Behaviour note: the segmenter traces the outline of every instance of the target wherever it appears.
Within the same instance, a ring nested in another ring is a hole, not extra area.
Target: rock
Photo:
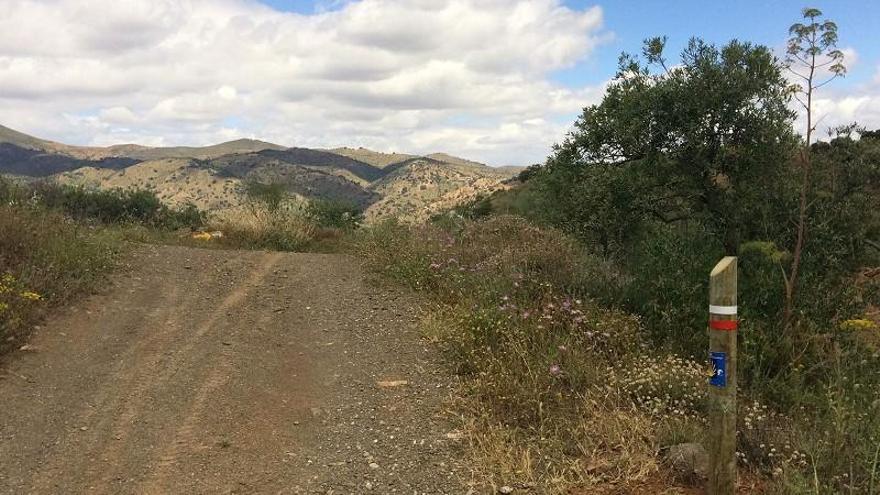
[[[464,435],[461,431],[457,430],[454,430],[447,433],[446,434],[446,438],[452,440],[461,440],[464,436]]]
[[[18,349],[21,351],[30,351],[32,352],[37,350],[37,348],[36,347],[29,344],[25,344]]]
[[[695,478],[705,479],[708,475],[708,454],[703,446],[697,443],[684,443],[671,446],[668,450],[666,457],[668,463],[678,475],[689,478],[697,477]]]
[[[511,487],[506,485],[501,487],[498,490],[499,493],[504,494],[509,494],[513,493],[514,489]]]
[[[373,469],[377,469],[380,467],[378,463],[372,462],[369,465],[370,468]]]

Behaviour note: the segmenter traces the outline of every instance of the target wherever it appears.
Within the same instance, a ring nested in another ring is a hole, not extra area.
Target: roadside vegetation
[[[470,390],[471,443],[483,475],[496,485],[534,484],[560,492],[572,487],[627,483],[634,486],[668,474],[664,453],[680,444],[705,442],[708,273],[723,255],[739,255],[740,287],[738,456],[746,479],[759,480],[748,490],[775,493],[880,493],[880,212],[880,134],[853,125],[829,129],[824,140],[814,141],[815,122],[800,136],[794,131],[793,97],[806,104],[821,86],[846,72],[837,47],[837,27],[814,9],[805,9],[803,21],[792,26],[787,61],[780,61],[765,47],[735,41],[721,47],[692,39],[677,61],[667,59],[664,38],[647,39],[642,56],[622,56],[618,75],[599,104],[588,107],[545,163],[525,170],[519,186],[464,205],[420,228],[387,223],[362,233],[361,250],[375,270],[430,295],[435,307],[425,331],[442,345]]]
[[[214,216],[208,220],[208,229],[223,232],[220,242],[223,246],[247,249],[265,249],[287,251],[313,251],[336,250],[342,238],[359,227],[363,220],[363,214],[357,207],[342,202],[316,199],[306,200],[290,195],[281,184],[250,182],[246,186],[248,201],[243,208],[227,211]]]
[[[49,307],[66,304],[83,294],[98,288],[105,274],[115,266],[123,249],[118,237],[107,231],[86,226],[74,220],[59,209],[48,208],[32,190],[0,178],[0,355],[23,344],[36,323]]]
[[[842,53],[836,48],[837,27],[814,9],[806,9],[802,21],[792,26],[787,60],[781,61],[766,47],[735,41],[719,46],[692,39],[678,60],[669,60],[663,37],[647,39],[641,56],[625,55],[601,103],[586,108],[546,162],[523,171],[516,187],[467,203],[420,226],[388,220],[362,228],[363,214],[349,204],[298,200],[277,184],[248,183],[246,207],[209,217],[191,207],[171,209],[145,191],[97,191],[39,184],[26,187],[0,181],[0,337],[7,348],[25,336],[44,309],[96,287],[128,239],[223,247],[293,251],[353,249],[373,271],[424,294],[427,305],[425,334],[439,345],[464,384],[459,406],[477,480],[492,487],[530,487],[556,494],[602,486],[631,491],[671,483],[700,484],[704,471],[673,469],[666,461],[669,450],[704,443],[707,420],[707,299],[709,270],[724,255],[739,256],[739,367],[738,458],[750,493],[880,493],[880,156],[880,133],[852,125],[829,129],[819,140],[810,103],[816,90],[846,72]],[[808,115],[804,134],[796,132],[792,104],[802,103]],[[193,231],[213,240],[194,241]]]
[[[362,220],[360,212],[349,205],[318,200],[307,202],[290,197],[279,185],[252,184],[247,188],[251,200],[244,208],[210,216],[191,205],[176,208],[163,204],[153,191],[137,189],[105,190],[61,185],[46,181],[23,183],[0,177],[0,355],[24,344],[31,330],[50,307],[67,304],[79,297],[99,289],[106,275],[120,263],[121,256],[130,242],[169,243],[203,247],[280,250],[285,251],[320,250],[336,250],[345,234],[357,228]],[[220,232],[216,238],[210,232]]]

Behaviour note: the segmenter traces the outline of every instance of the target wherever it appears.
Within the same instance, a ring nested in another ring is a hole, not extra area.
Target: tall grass
[[[84,227],[57,212],[38,206],[12,205],[0,204],[0,354],[21,344],[48,308],[67,303],[79,296],[97,288],[106,275],[115,265],[123,248],[117,237],[105,230]]]
[[[305,217],[300,209],[294,206],[270,209],[257,204],[250,207],[223,212],[210,219],[208,223],[209,228],[223,232],[222,242],[224,246],[248,249],[262,249],[286,251],[297,251],[305,249],[313,240],[316,234],[316,227]]]
[[[682,388],[682,375],[667,372],[668,360],[678,360],[690,379],[703,377],[700,365],[674,356],[659,356],[655,362],[646,362],[647,334],[637,317],[605,308],[589,299],[586,288],[616,277],[612,270],[596,258],[585,254],[573,241],[553,230],[540,229],[514,217],[501,217],[446,229],[435,226],[409,227],[388,223],[364,231],[358,246],[372,269],[426,293],[437,305],[425,328],[428,336],[440,343],[455,370],[466,378],[471,442],[479,475],[491,485],[526,484],[559,494],[572,486],[622,483],[636,484],[664,474],[655,453],[681,431],[693,430],[700,420],[695,412],[701,406],[689,388]],[[631,377],[631,370],[646,370],[646,377]]]
[[[645,318],[612,307],[635,307],[630,299],[637,294],[655,316],[660,290],[689,304],[697,297],[704,301],[705,294],[694,292],[690,279],[667,280],[657,287],[633,287],[642,280],[615,268],[559,232],[535,226],[522,219],[501,216],[484,220],[411,227],[389,222],[364,230],[356,245],[373,270],[424,293],[433,304],[424,331],[442,347],[452,367],[464,378],[466,399],[462,403],[477,474],[490,485],[529,485],[548,493],[563,493],[575,486],[590,489],[612,485],[625,490],[670,476],[659,453],[677,443],[705,441],[708,364],[691,350],[705,338],[705,322],[698,317],[676,318]],[[823,336],[801,351],[805,359],[780,376],[756,376],[755,370],[768,369],[753,361],[767,358],[774,346],[755,321],[743,321],[742,365],[752,373],[740,391],[738,454],[743,471],[765,479],[761,484],[770,493],[876,493],[880,491],[878,453],[880,438],[880,354],[870,338],[870,321],[809,333]]]

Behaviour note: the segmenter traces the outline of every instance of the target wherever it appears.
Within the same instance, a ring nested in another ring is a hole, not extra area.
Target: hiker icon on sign
[[[710,384],[717,387],[726,387],[726,354],[723,352],[711,352],[711,358],[713,370],[712,376],[710,379]]]

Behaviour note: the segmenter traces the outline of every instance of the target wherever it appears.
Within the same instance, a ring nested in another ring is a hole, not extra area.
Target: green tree
[[[283,184],[277,183],[263,183],[253,180],[245,183],[245,190],[248,197],[254,201],[262,204],[271,212],[275,212],[279,210],[284,201],[290,197]]]
[[[646,40],[642,56],[621,55],[618,72],[600,104],[587,107],[564,142],[556,146],[543,175],[548,195],[557,206],[554,223],[566,225],[568,230],[586,229],[601,238],[619,237],[613,223],[601,218],[611,215],[627,222],[630,230],[645,220],[667,224],[698,221],[705,224],[719,236],[727,252],[735,254],[740,241],[763,237],[772,222],[768,220],[774,181],[781,180],[794,145],[791,123],[795,115],[788,107],[790,94],[781,64],[766,47],[733,41],[720,48],[697,39],[690,40],[678,65],[670,66],[663,52],[667,39],[660,37]],[[600,186],[589,194],[581,187],[589,181]],[[588,208],[570,208],[579,201],[595,203]]]
[[[838,34],[837,24],[829,20],[822,20],[822,12],[815,8],[806,8],[801,12],[806,23],[795,23],[790,27],[786,61],[788,69],[799,80],[793,87],[795,98],[805,110],[806,130],[803,143],[798,154],[801,173],[796,235],[790,267],[784,278],[785,294],[784,322],[786,329],[790,328],[808,222],[808,199],[810,192],[812,165],[810,146],[815,129],[812,104],[815,91],[837,78],[845,75],[846,69],[843,64],[844,54],[837,48]]]

